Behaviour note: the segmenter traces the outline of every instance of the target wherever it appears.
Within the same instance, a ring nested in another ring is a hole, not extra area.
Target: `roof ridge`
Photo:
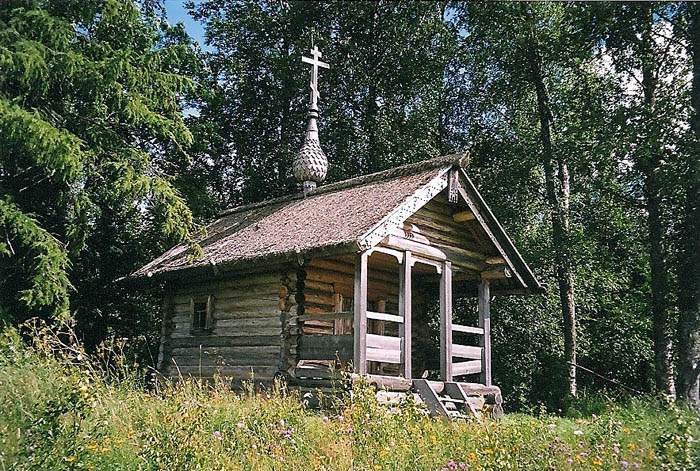
[[[419,172],[433,169],[445,165],[457,165],[465,168],[469,162],[469,153],[460,153],[450,154],[407,164],[368,174],[358,176],[321,186],[307,194],[307,198],[356,186],[360,186],[378,181],[411,175]],[[218,218],[239,212],[304,198],[304,193],[300,192],[259,202],[242,205],[224,210],[218,214]]]

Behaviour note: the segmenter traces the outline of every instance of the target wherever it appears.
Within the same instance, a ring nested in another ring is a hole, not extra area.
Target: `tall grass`
[[[46,330],[35,332],[31,346],[22,341],[15,330],[9,329],[0,336],[0,469],[148,469],[181,470],[192,469],[277,470],[285,469],[368,470],[372,469],[421,470],[464,469],[474,470],[549,469],[698,469],[698,419],[690,412],[654,399],[639,399],[620,404],[605,402],[597,415],[585,414],[577,418],[512,414],[497,422],[448,422],[427,417],[421,407],[409,400],[392,410],[378,404],[370,387],[358,386],[353,395],[329,410],[307,411],[299,397],[279,385],[266,392],[233,392],[222,380],[209,385],[192,380],[148,389],[141,379],[143,372],[126,362],[117,343],[105,348],[97,355],[87,356],[75,341]]]

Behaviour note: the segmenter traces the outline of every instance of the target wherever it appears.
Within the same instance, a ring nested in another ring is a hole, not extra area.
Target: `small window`
[[[212,296],[201,299],[191,299],[192,329],[193,332],[206,332],[212,330]]]

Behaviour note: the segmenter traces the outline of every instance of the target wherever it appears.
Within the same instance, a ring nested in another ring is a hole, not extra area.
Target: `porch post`
[[[483,280],[479,283],[478,290],[478,301],[479,327],[483,329],[483,334],[480,339],[480,345],[482,348],[482,362],[481,381],[485,386],[492,386],[491,369],[491,352],[490,329],[490,286],[488,280]]]
[[[447,382],[452,380],[452,270],[450,261],[445,261],[442,268],[442,273],[440,287],[440,355],[441,379]]]
[[[400,336],[403,340],[402,345],[402,372],[404,377],[408,379],[412,379],[412,365],[411,361],[412,349],[412,332],[411,328],[412,304],[411,266],[412,264],[410,251],[405,251],[402,265],[399,272],[399,314],[403,319],[403,324],[400,325]]]
[[[367,252],[362,252],[357,257],[355,265],[354,292],[354,307],[353,328],[354,332],[353,367],[354,372],[363,375],[367,374],[366,347],[367,323],[367,268],[368,256]]]

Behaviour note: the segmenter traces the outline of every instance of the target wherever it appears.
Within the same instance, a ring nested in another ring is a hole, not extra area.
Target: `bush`
[[[266,392],[232,391],[223,380],[207,383],[192,380],[148,389],[142,371],[125,362],[117,344],[103,349],[101,355],[88,357],[70,335],[60,336],[47,330],[34,332],[32,345],[25,345],[15,330],[6,330],[0,338],[0,469],[242,469],[246,470],[289,469],[362,470],[383,469],[468,470],[545,469],[696,469],[698,462],[698,418],[688,411],[650,398],[617,403],[598,399],[569,412],[570,416],[512,414],[497,422],[448,422],[427,417],[423,409],[409,398],[393,410],[379,405],[369,385],[358,385],[350,397],[335,408],[318,411],[306,410],[297,394],[279,384]],[[584,413],[593,407],[595,414]]]

